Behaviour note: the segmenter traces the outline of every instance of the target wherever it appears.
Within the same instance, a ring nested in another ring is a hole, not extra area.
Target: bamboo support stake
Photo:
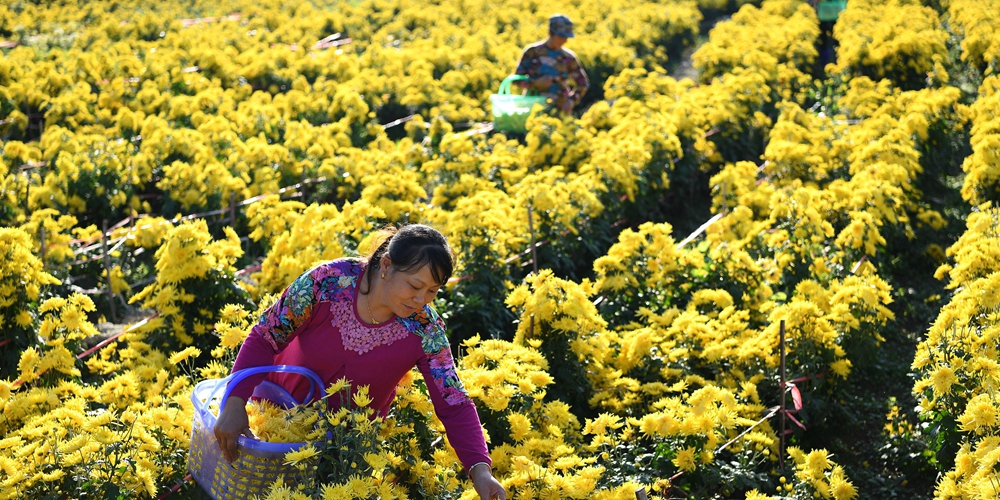
[[[25,193],[24,210],[26,217],[30,217],[30,208],[29,204],[30,196],[30,185],[31,179],[29,171],[25,171],[25,176],[26,182]]]
[[[785,444],[786,414],[786,351],[785,328],[785,321],[781,320],[779,328],[780,369],[780,389],[781,393],[780,400],[780,425],[779,460],[779,467],[783,472],[783,459]]]
[[[303,166],[300,181],[300,191],[302,195],[301,201],[307,204],[308,195],[307,170]]]
[[[635,495],[637,500],[648,500],[648,496],[646,492],[644,487],[641,487],[635,491]]]
[[[47,251],[46,244],[46,233],[44,223],[39,226],[40,253],[40,258],[44,266]]]
[[[229,220],[231,228],[236,229],[236,220],[237,212],[236,195],[234,191],[230,196],[230,209]]]
[[[724,181],[722,187],[722,193],[723,207],[722,213],[727,214],[728,212],[728,202],[727,197],[728,195],[727,191],[728,185],[728,181]]]
[[[104,267],[107,274],[107,291],[109,300],[108,300],[110,311],[110,320],[113,321],[116,319],[116,315],[112,282],[112,276],[110,258],[108,247],[108,237],[107,220],[105,219],[102,223],[102,246]]]
[[[538,263],[535,239],[535,234],[533,226],[533,211],[532,206],[529,202],[527,206],[528,222],[533,269],[533,274],[538,275]],[[530,318],[530,322],[528,336],[529,339],[533,338],[534,322],[534,314],[532,314]]]
[[[532,256],[533,270],[534,275],[539,273],[538,262],[536,248],[536,243],[535,234],[533,226],[533,209],[531,205],[532,204],[528,204],[528,223],[530,235],[530,240]]]

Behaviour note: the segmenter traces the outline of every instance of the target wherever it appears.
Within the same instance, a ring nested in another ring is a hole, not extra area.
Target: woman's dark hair
[[[454,271],[454,260],[452,250],[445,237],[438,230],[422,224],[410,224],[398,228],[391,226],[384,227],[380,231],[383,240],[368,257],[368,267],[365,273],[365,281],[370,292],[373,277],[379,270],[382,258],[387,252],[393,265],[398,271],[405,272],[418,269],[424,265],[429,265],[432,277],[441,286],[445,285]]]

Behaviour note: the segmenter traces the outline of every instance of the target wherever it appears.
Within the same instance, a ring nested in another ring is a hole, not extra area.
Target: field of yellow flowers
[[[580,0],[571,4],[538,0],[219,0],[0,2],[0,479],[0,499],[204,499],[187,470],[196,383],[226,377],[241,343],[260,314],[297,275],[326,259],[362,254],[375,230],[386,224],[423,222],[443,230],[458,254],[458,273],[434,304],[448,323],[461,378],[475,400],[489,440],[496,476],[515,499],[633,499],[640,488],[652,499],[1000,498],[1000,31],[1000,0],[849,0],[836,22],[820,22],[814,2],[799,0]],[[259,499],[477,498],[427,399],[423,379],[415,372],[402,381],[390,416],[373,420],[361,389],[356,410],[321,416],[310,406],[289,414],[263,405],[252,410],[255,432],[272,440],[312,443],[286,458],[290,466],[321,472],[295,484],[280,481],[260,492]],[[546,36],[545,19],[559,11],[574,19],[578,36],[570,41],[593,83],[574,116],[538,110],[523,134],[490,133],[490,95],[513,69],[522,48]],[[698,73],[695,79],[670,76],[686,56]],[[129,323],[119,336],[98,329],[127,314]]]

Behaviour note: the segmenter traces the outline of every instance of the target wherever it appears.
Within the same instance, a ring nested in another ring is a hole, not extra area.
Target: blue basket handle
[[[526,75],[518,75],[514,74],[507,77],[501,82],[498,94],[505,95],[510,95],[510,88],[513,82],[518,81],[525,81],[529,79]]]
[[[308,368],[292,365],[272,365],[270,366],[261,366],[248,368],[240,370],[223,379],[215,388],[210,396],[205,400],[204,405],[208,405],[214,398],[220,387],[224,386],[225,390],[220,401],[219,410],[220,415],[229,396],[235,386],[247,377],[263,373],[295,373],[306,377],[310,382],[310,389],[304,401],[298,403],[312,402],[317,388],[322,389],[324,384],[317,374]]]

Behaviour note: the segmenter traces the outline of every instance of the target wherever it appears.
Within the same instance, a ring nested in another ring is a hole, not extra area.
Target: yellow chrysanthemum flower
[[[196,358],[201,355],[201,350],[194,346],[190,346],[182,350],[183,351],[176,352],[170,356],[169,361],[171,364],[175,365],[179,364],[192,357]]]
[[[303,462],[310,460],[319,455],[319,450],[318,452],[311,442],[294,451],[291,451],[285,454],[284,461],[285,465],[298,465]]]

